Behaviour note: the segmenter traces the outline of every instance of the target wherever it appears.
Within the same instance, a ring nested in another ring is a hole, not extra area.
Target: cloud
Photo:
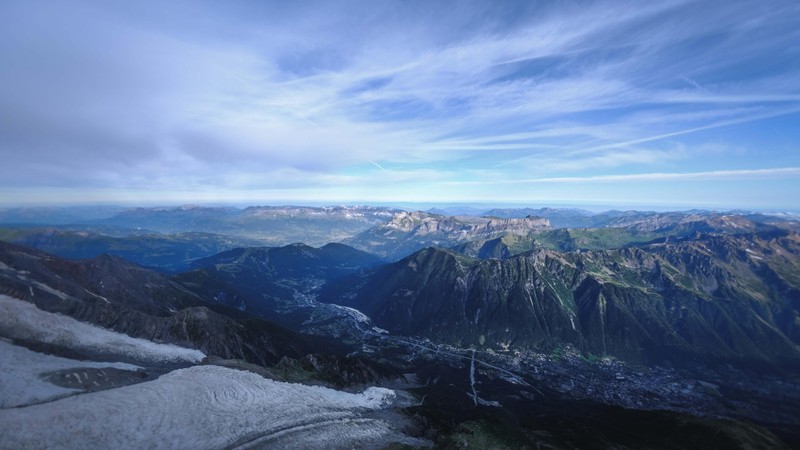
[[[601,179],[627,172],[674,173],[677,163],[694,173],[722,172],[731,167],[761,168],[761,148],[781,148],[786,139],[767,132],[758,124],[800,113],[800,53],[799,6],[793,1],[741,2],[673,0],[653,3],[615,2],[490,4],[466,2],[406,3],[248,2],[144,2],[140,3],[50,2],[42,4],[11,0],[0,4],[0,138],[0,159],[14,162],[0,166],[0,187],[52,187],[160,190],[184,187],[209,190],[288,189],[333,185],[364,189],[387,181],[430,183],[476,176],[475,183],[537,179],[584,179],[587,171]],[[710,142],[740,150],[701,167],[696,156]],[[797,160],[773,150],[773,165],[795,166]],[[749,127],[753,135],[746,139],[728,138],[720,134]],[[364,167],[381,171],[378,178]]]
[[[458,185],[481,184],[505,184],[509,185],[520,184],[556,184],[565,183],[569,184],[582,183],[610,183],[625,182],[698,181],[721,180],[784,179],[800,176],[800,167],[787,167],[785,168],[726,170],[699,172],[653,173],[643,173],[578,177],[557,177],[520,179],[486,182],[453,182],[449,184]]]

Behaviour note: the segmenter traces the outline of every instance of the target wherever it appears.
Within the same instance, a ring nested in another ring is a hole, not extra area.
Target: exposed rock
[[[451,217],[417,211],[396,213],[389,222],[369,229],[346,241],[346,243],[360,249],[391,259],[397,259],[428,246],[448,247],[478,239],[490,239],[504,235],[516,235],[525,236],[533,232],[551,228],[549,220],[532,216],[515,219],[506,219],[486,217]]]

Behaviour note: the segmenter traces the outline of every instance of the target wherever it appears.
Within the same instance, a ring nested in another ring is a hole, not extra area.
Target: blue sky
[[[787,1],[410,2],[198,2],[25,1],[5,0],[0,9],[0,203],[281,203],[415,202],[613,205],[800,210],[800,2]]]

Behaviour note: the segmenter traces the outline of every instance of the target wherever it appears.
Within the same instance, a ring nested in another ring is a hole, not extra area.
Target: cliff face
[[[635,362],[703,355],[724,360],[798,361],[800,354],[800,236],[786,233],[780,235],[714,236],[691,241],[591,252],[562,252],[538,250],[507,259],[479,261],[447,251],[429,248],[361,277],[323,291],[322,300],[360,308],[380,326],[392,332],[423,336],[457,345],[494,348],[551,349],[566,342],[595,355],[609,354]]]

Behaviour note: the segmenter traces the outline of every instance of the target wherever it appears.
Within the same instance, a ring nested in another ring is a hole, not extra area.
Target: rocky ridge
[[[373,227],[343,242],[357,248],[393,260],[400,258],[428,246],[439,246],[446,247],[479,239],[488,239],[508,234],[524,236],[536,231],[550,229],[551,225],[547,219],[530,216],[522,218],[507,219],[487,217],[450,217],[418,211],[416,212],[397,212],[390,221]]]

